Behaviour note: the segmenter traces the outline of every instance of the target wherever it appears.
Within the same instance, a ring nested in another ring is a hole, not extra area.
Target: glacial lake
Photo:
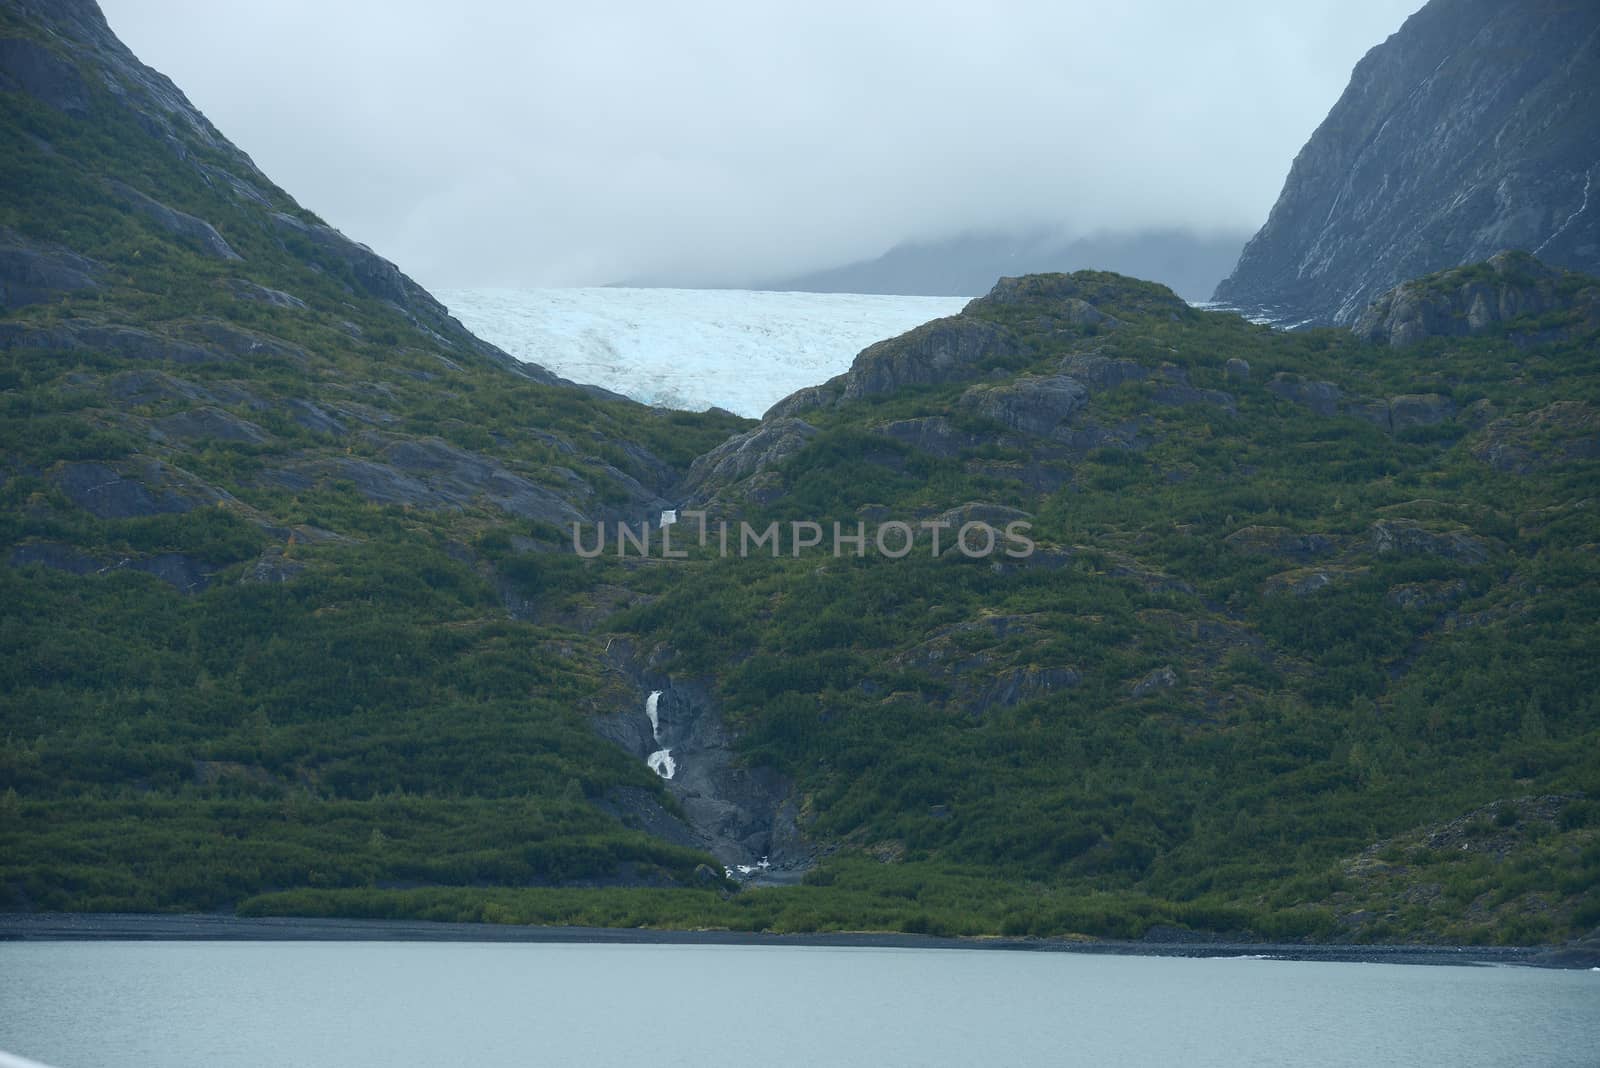
[[[751,946],[266,942],[0,942],[0,1049],[60,1068],[326,1066],[716,1065],[1487,1065],[1588,1066],[1600,1059],[1600,973],[1522,968],[1313,963],[1269,960],[1083,956],[1064,953]]]

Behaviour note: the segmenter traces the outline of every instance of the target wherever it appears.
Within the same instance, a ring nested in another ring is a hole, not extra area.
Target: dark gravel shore
[[[1202,957],[1262,957],[1286,960],[1445,965],[1513,964],[1574,968],[1600,967],[1600,952],[1588,948],[1314,945],[1298,944],[1083,941],[1023,938],[950,938],[894,933],[827,933],[782,935],[727,931],[546,927],[417,921],[272,917],[246,918],[220,915],[0,913],[0,941],[97,940],[181,941],[200,940],[265,941],[409,941],[806,946],[1036,951],[1120,955]]]

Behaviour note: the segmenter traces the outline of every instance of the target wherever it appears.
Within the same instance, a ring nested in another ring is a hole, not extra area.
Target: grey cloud
[[[1295,153],[1340,93],[1357,58],[1396,29],[1419,0],[1268,0],[1083,2],[717,4],[464,2],[297,0],[102,0],[113,27],[145,61],[169,74],[213,121],[306,206],[401,264],[428,286],[589,284],[645,274],[709,283],[795,272],[876,254],[899,240],[1046,223],[1081,232],[1180,226],[1208,232],[1252,230],[1264,219]]]

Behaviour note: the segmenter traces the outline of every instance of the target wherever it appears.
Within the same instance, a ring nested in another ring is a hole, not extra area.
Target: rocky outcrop
[[[818,432],[814,426],[796,418],[778,418],[767,421],[744,433],[735,436],[693,462],[679,494],[690,505],[704,504],[716,499],[748,498],[759,501],[769,500],[781,489],[774,467],[801,450]]]
[[[1416,427],[1439,425],[1455,417],[1456,407],[1451,399],[1441,394],[1410,394],[1394,396],[1380,402],[1381,410],[1374,421],[1381,427],[1393,433]]]
[[[0,229],[0,311],[54,300],[66,294],[97,289],[99,285],[97,278],[104,270],[100,264],[62,248],[28,240],[10,230]]]
[[[1483,563],[1488,557],[1488,547],[1482,539],[1464,530],[1439,533],[1429,531],[1413,521],[1403,520],[1380,520],[1372,525],[1369,532],[1371,550],[1376,554],[1423,555],[1436,556],[1471,564]]]
[[[1351,329],[1366,341],[1393,346],[1411,345],[1430,338],[1482,334],[1501,329],[1519,320],[1559,313],[1565,322],[1527,328],[1541,340],[1553,340],[1555,336],[1600,330],[1600,281],[1546,266],[1526,253],[1504,252],[1491,257],[1486,263],[1459,268],[1402,284],[1382,296],[1364,312]]]
[[[456,510],[482,504],[495,507],[511,515],[563,527],[590,518],[563,496],[512,471],[496,461],[435,439],[396,441],[382,446],[376,459],[341,457],[308,462],[266,473],[269,482],[298,491],[325,479],[348,481],[361,496],[373,502],[434,510]],[[642,510],[662,503],[651,497]]]
[[[203,253],[216,259],[237,261],[242,259],[212,225],[204,220],[169,207],[116,179],[110,179],[106,184],[115,197],[154,222],[162,230],[185,241]]]
[[[871,395],[891,392],[910,386],[934,385],[970,377],[984,360],[1018,354],[1020,345],[1007,329],[985,321],[957,316],[926,323],[896,338],[877,343],[858,355],[847,375],[841,397],[845,401]]]
[[[1192,319],[1196,312],[1164,286],[1104,272],[1082,271],[1069,274],[1042,274],[1000,279],[988,294],[970,301],[960,314],[926,323],[900,336],[877,343],[858,354],[848,372],[821,385],[800,390],[772,406],[764,420],[798,416],[808,411],[905,388],[968,381],[1032,353],[1039,341],[1022,342],[1023,331],[1064,348],[1088,336],[1117,327],[1129,316],[1141,315],[1176,320]],[[1111,365],[1139,366],[1128,361],[1107,361]],[[1107,367],[1102,372],[1116,374],[1118,367]],[[1063,365],[1063,372],[1077,378],[1071,369]]]
[[[1297,157],[1267,222],[1245,248],[1231,276],[1217,288],[1215,299],[1290,323],[1351,325],[1375,298],[1407,279],[1486,258],[1503,249],[1525,249],[1555,264],[1600,274],[1600,5],[1549,0],[1432,0],[1356,65],[1347,89]]]
[[[1069,355],[1062,360],[1059,366],[1063,373],[1079,381],[1092,392],[1112,389],[1124,384],[1143,381],[1150,375],[1149,370],[1134,360],[1123,358],[1112,358],[1093,353]]]
[[[874,428],[882,435],[923,453],[943,458],[955,458],[968,449],[976,448],[987,439],[982,435],[958,428],[946,416],[927,416],[889,422]]]
[[[1600,413],[1584,401],[1559,401],[1530,412],[1496,419],[1487,425],[1470,450],[1474,458],[1498,471],[1523,475],[1555,464],[1600,458]]]
[[[1023,375],[1006,383],[992,386],[975,386],[962,395],[960,404],[1012,430],[1039,436],[1048,436],[1087,404],[1089,392],[1079,381],[1065,375],[1045,377]]]
[[[266,552],[247,568],[239,580],[241,584],[252,585],[275,585],[290,582],[303,573],[306,568],[305,564],[286,558],[282,548],[274,547]]]
[[[993,684],[974,704],[975,711],[981,714],[995,708],[1012,707],[1029,701],[1047,697],[1056,692],[1076,686],[1081,682],[1081,673],[1070,667],[1052,667],[1026,666],[1006,670],[996,673]]]
[[[1456,418],[1457,409],[1452,399],[1438,393],[1406,394],[1372,400],[1348,397],[1338,386],[1330,382],[1306,380],[1296,375],[1279,372],[1268,382],[1266,388],[1270,393],[1308,410],[1314,415],[1325,418],[1347,415],[1363,419],[1392,434],[1416,427],[1435,426]]]
[[[21,91],[47,106],[72,115],[86,115],[89,108],[89,94],[82,77],[75,65],[40,42],[32,39],[9,37],[0,39],[0,90]]]
[[[195,364],[225,362],[230,356],[215,349],[162,336],[134,327],[101,324],[84,320],[69,320],[61,325],[52,327],[37,327],[24,323],[0,322],[0,351],[24,349],[55,350],[90,350],[127,360]]]
[[[602,804],[625,822],[673,843],[704,848],[729,868],[752,867],[765,857],[772,867],[767,871],[796,878],[812,864],[812,852],[798,827],[798,808],[790,780],[770,768],[748,766],[738,759],[734,736],[725,723],[711,689],[700,681],[665,677],[648,668],[626,662],[620,667],[641,686],[636,705],[590,719],[593,730],[644,763],[651,753],[666,747],[674,758],[673,774],[662,783],[684,814],[681,820],[664,811],[645,790],[613,792]],[[657,728],[653,730],[644,710],[650,691],[660,691],[655,704]]]
[[[250,445],[266,445],[271,439],[270,435],[259,426],[223,410],[213,407],[205,407],[172,415],[156,422],[155,429],[161,434],[191,441],[219,441]]]
[[[81,576],[103,576],[122,571],[136,572],[150,575],[171,586],[180,593],[191,595],[204,591],[210,583],[215,569],[194,558],[178,553],[164,553],[148,556],[124,555],[108,558],[88,554],[68,546],[51,542],[32,542],[14,547],[9,557],[10,566],[19,567],[35,564]]]
[[[229,279],[228,284],[230,292],[239,299],[292,310],[306,310],[307,306],[305,302],[291,294],[242,279]]]
[[[61,465],[52,476],[52,481],[71,502],[102,519],[120,519],[187,512],[199,507],[232,499],[225,494],[157,461],[137,460],[114,465],[94,462],[75,462]]]
[[[1263,583],[1263,592],[1270,595],[1286,593],[1298,597],[1307,596],[1334,585],[1359,578],[1367,573],[1368,568],[1343,566],[1324,566],[1318,567],[1299,568],[1269,576]]]

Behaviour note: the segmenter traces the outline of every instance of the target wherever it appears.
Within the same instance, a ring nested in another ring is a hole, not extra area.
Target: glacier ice
[[[573,381],[598,385],[651,405],[692,410],[717,406],[753,418],[795,390],[820,383],[846,370],[859,350],[933,319],[959,312],[968,298],[711,290],[592,288],[558,289],[455,289],[436,293],[469,329],[521,360],[533,362]]]

